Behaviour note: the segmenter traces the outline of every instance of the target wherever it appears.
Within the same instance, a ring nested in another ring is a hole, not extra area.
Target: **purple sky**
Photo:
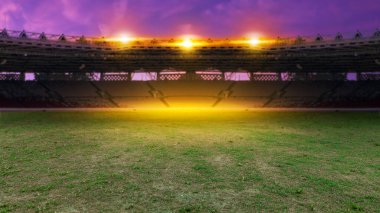
[[[353,32],[358,29],[370,32],[380,27],[380,0],[375,0],[0,0],[0,26],[10,29],[52,33],[61,33],[77,35],[81,34],[98,36],[103,35],[115,35],[122,32],[130,32],[135,35],[154,37],[164,37],[191,34],[199,35],[205,37],[236,37],[243,36],[250,32],[258,32],[264,35],[273,36],[315,35],[317,33],[334,34],[338,31],[347,32]]]

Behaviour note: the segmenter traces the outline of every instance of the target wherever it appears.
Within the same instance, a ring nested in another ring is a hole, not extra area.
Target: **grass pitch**
[[[247,112],[88,112],[0,113],[0,212],[231,212],[349,212],[353,211],[376,212],[380,211],[380,114],[374,113]]]

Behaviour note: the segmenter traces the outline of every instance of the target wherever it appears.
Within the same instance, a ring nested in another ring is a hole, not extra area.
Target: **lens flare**
[[[249,44],[254,47],[258,46],[258,44],[259,46],[261,42],[260,38],[256,37],[253,37],[255,38],[251,38],[249,41]]]
[[[128,43],[134,40],[135,39],[127,35],[121,35],[118,39],[118,41],[125,44],[126,43]]]
[[[194,45],[194,44],[190,38],[185,38],[181,44],[181,46],[187,49],[191,49]]]

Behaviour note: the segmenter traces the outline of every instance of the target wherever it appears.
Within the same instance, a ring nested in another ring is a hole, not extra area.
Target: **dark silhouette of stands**
[[[231,108],[286,107],[339,108],[346,107],[380,107],[380,86],[379,81],[262,81],[239,81],[235,82],[227,81],[123,81],[116,82],[95,81],[0,81],[0,108],[67,108],[106,108],[110,107],[131,108],[157,108],[184,107],[188,106],[199,107]]]

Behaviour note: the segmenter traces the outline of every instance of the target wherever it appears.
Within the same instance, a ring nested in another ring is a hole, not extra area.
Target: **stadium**
[[[71,36],[9,31],[5,29],[1,32],[0,43],[2,51],[0,56],[1,64],[0,69],[2,108],[42,108],[46,107],[65,108],[124,108],[135,109],[148,108],[152,109],[169,108],[237,108],[241,109],[260,108],[378,108],[380,104],[380,59],[379,55],[380,39],[380,30],[365,38],[360,31],[346,39],[339,32],[334,38],[319,35],[314,38],[303,37],[291,38],[263,39],[257,38],[229,40],[197,39],[138,39],[118,38],[114,39]]]
[[[123,0],[71,2],[52,0],[47,3],[23,1],[18,8],[16,2],[5,0],[0,7],[0,15],[8,18],[12,26],[30,27],[32,31],[4,29],[0,31],[0,213],[17,212],[329,212],[380,212],[380,30],[333,34],[312,32],[316,36],[270,36],[254,35],[225,37],[179,36],[173,32],[180,19],[196,22],[198,15],[206,27],[221,36],[232,19],[243,26],[245,18],[238,16],[242,13],[255,16],[256,7],[282,11],[285,6],[279,9],[268,1],[230,1],[220,0],[218,6],[213,2],[184,1],[176,8],[172,2],[144,0],[132,3]],[[117,30],[129,12],[133,19],[130,26],[135,22],[150,28],[155,36],[133,36],[127,33],[98,36],[81,36],[87,34],[104,35],[90,30],[94,25],[103,30],[115,24]],[[326,9],[309,29],[335,22],[328,13],[340,20],[354,15],[336,16],[330,0]],[[253,25],[259,29],[270,26],[271,17],[279,17],[272,11],[269,17],[259,9],[261,25]],[[287,15],[291,21],[305,19],[298,10]],[[292,27],[282,19],[276,26],[280,32]],[[344,29],[373,26],[354,21]],[[42,33],[41,27],[47,32],[57,28],[67,32],[63,34]],[[320,3],[288,3],[296,8]],[[105,24],[89,15],[88,11],[106,19]],[[185,12],[181,4],[191,8],[196,5],[196,11]],[[163,31],[167,31],[174,36],[158,36]],[[375,24],[379,14],[375,15],[369,17]],[[210,14],[217,17],[217,24],[211,21]],[[356,4],[349,0],[342,8]],[[368,13],[375,11],[377,7],[374,3]],[[224,13],[209,12],[210,7]],[[153,12],[153,17],[144,17]]]

